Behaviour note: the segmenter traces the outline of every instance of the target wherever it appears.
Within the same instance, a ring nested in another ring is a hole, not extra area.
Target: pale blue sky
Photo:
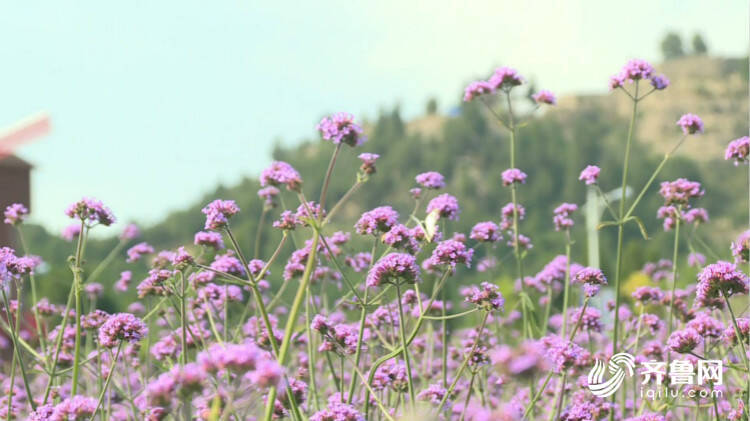
[[[308,2],[99,1],[53,2],[3,2],[0,9],[0,128],[38,110],[47,110],[53,118],[53,135],[19,150],[19,155],[36,165],[33,180],[34,220],[56,230],[68,223],[62,212],[66,205],[86,194],[108,203],[120,219],[150,223],[200,197],[219,183],[233,184],[246,175],[256,175],[270,160],[270,150],[276,137],[290,143],[314,135],[314,126],[325,112],[348,111],[362,117],[375,118],[379,109],[399,103],[407,116],[421,112],[428,97],[437,96],[444,111],[456,103],[466,81],[487,76],[496,65],[512,65],[544,87],[560,93],[605,92],[607,78],[632,56],[659,61],[658,43],[667,30],[677,30],[688,40],[696,30],[703,34],[713,52],[734,56],[745,55],[748,48],[748,10],[746,0],[722,0],[719,4],[702,0],[626,1],[575,0],[555,1],[474,1],[468,2],[383,0],[375,2],[330,1]]]

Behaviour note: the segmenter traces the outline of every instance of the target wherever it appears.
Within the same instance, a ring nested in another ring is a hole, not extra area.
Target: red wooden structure
[[[5,209],[9,205],[13,203],[21,203],[31,210],[30,178],[32,165],[12,153],[20,145],[47,134],[50,130],[50,119],[46,113],[39,113],[20,121],[0,131],[0,211]],[[11,226],[0,224],[0,246],[14,246]]]

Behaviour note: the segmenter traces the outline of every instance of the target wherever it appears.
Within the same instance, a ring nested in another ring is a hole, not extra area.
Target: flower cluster
[[[359,146],[368,139],[364,136],[362,127],[354,123],[354,119],[353,115],[346,113],[336,113],[328,117],[324,117],[317,126],[324,140],[329,140],[336,144],[344,143],[352,147]]]
[[[735,264],[723,261],[718,262],[707,266],[698,274],[698,284],[696,290],[696,304],[701,306],[712,307],[720,306],[723,299],[730,297],[735,294],[748,294],[748,279],[745,274],[738,270]]]
[[[300,188],[302,183],[302,179],[299,173],[288,163],[281,161],[275,161],[267,168],[263,170],[260,176],[260,180],[261,186],[285,186],[292,191],[298,191]]]
[[[554,213],[553,221],[556,231],[565,230],[571,228],[574,224],[574,222],[570,216],[571,213],[577,211],[578,207],[576,204],[568,203],[564,203],[555,208]]]
[[[366,283],[368,287],[376,287],[384,283],[414,283],[419,281],[420,271],[414,256],[403,253],[390,253],[378,261],[370,270],[367,276]]]
[[[416,176],[416,182],[423,187],[427,189],[440,189],[445,187],[445,181],[443,176],[439,173],[434,171],[429,172],[421,173]]]
[[[447,194],[442,194],[432,199],[428,204],[426,210],[428,214],[434,211],[442,218],[446,218],[450,220],[458,220],[458,216],[460,212],[458,201],[454,196]]]
[[[206,216],[205,229],[216,230],[224,227],[228,224],[229,218],[238,213],[240,209],[233,200],[220,200],[218,199],[213,201],[201,210]]]
[[[140,341],[147,333],[148,329],[143,321],[132,314],[128,313],[118,313],[109,317],[99,328],[98,339],[100,345],[111,348],[117,346],[122,341],[134,343]]]
[[[68,217],[79,219],[89,224],[100,224],[106,226],[113,224],[116,220],[111,210],[98,200],[90,198],[84,198],[79,201],[70,205],[66,210],[65,213]]]
[[[19,225],[25,220],[29,213],[28,209],[22,204],[18,203],[15,203],[10,205],[5,209],[4,214],[4,223],[11,225]]]

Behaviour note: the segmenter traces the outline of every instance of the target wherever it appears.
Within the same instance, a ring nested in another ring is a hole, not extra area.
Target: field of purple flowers
[[[523,150],[522,130],[535,110],[513,108],[525,79],[512,68],[500,67],[487,79],[466,86],[464,101],[482,101],[509,135],[510,162],[496,189],[509,189],[511,202],[497,205],[497,221],[478,221],[467,234],[450,230],[462,209],[438,172],[416,174],[411,215],[402,215],[386,204],[363,213],[348,232],[330,230],[343,204],[377,174],[377,154],[357,151],[362,166],[348,193],[332,204],[325,199],[340,154],[366,148],[364,131],[349,114],[339,113],[323,119],[316,129],[332,148],[332,159],[321,180],[304,180],[289,163],[275,162],[261,173],[259,199],[265,203],[261,218],[283,233],[273,255],[257,256],[263,236],[255,233],[254,251],[243,250],[232,230],[232,217],[241,211],[232,199],[216,199],[204,207],[205,225],[190,244],[157,253],[147,242],[135,243],[139,229],[129,224],[110,256],[94,268],[86,264],[87,237],[115,221],[114,213],[97,199],[83,198],[64,211],[75,223],[64,234],[76,244],[69,260],[71,280],[59,283],[69,290],[67,303],[53,303],[38,295],[34,273],[42,258],[27,254],[21,228],[29,211],[19,203],[6,208],[3,221],[18,228],[20,249],[0,248],[1,323],[7,352],[1,355],[3,396],[0,401],[1,419],[58,420],[257,420],[286,419],[298,421],[425,420],[504,421],[535,420],[593,421],[598,420],[662,421],[667,420],[747,421],[750,404],[750,326],[747,270],[750,263],[750,230],[727,242],[721,251],[690,241],[690,255],[680,256],[681,245],[709,217],[695,202],[704,194],[700,182],[684,179],[657,181],[663,168],[684,142],[698,142],[704,127],[700,117],[688,113],[676,122],[674,146],[631,200],[626,195],[631,146],[640,103],[668,88],[670,82],[643,60],[631,60],[610,81],[610,90],[633,100],[628,138],[623,140],[623,163],[621,200],[610,204],[597,181],[602,170],[593,163],[580,171],[580,181],[606,201],[606,219],[598,228],[617,230],[616,267],[609,273],[571,261],[571,250],[579,245],[570,234],[579,212],[577,204],[561,203],[550,216],[560,239],[560,255],[539,269],[524,263],[534,235],[523,231],[525,172],[514,164]],[[640,287],[628,298],[622,287],[623,232],[626,225],[636,225],[648,239],[637,205],[656,182],[664,203],[657,216],[675,237],[671,257],[643,268],[652,285]],[[98,274],[129,245],[125,258],[131,263],[154,255],[148,277],[137,282],[127,270],[113,287],[120,292],[136,288],[139,299],[130,305],[128,313],[109,314],[97,308]],[[459,268],[487,273],[487,282],[462,289],[463,302],[447,302],[444,291],[455,288]],[[750,138],[743,137],[728,143],[725,160],[746,167],[750,153]],[[508,304],[494,281],[500,271],[516,279]],[[677,269],[682,258],[701,269],[696,280],[681,280]],[[556,105],[556,95],[544,90],[533,95],[538,107]],[[305,195],[305,185],[322,182],[321,195],[313,200]],[[602,288],[613,288],[615,299],[608,303],[596,299]],[[468,328],[451,330],[448,321],[460,318]],[[485,248],[490,256],[474,262],[474,249]],[[283,273],[269,273],[272,263],[285,262]],[[288,306],[279,298],[290,292],[294,298]],[[290,243],[296,250],[288,256],[282,250]]]

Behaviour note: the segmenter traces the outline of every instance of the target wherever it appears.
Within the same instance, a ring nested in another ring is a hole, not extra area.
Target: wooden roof
[[[0,168],[8,168],[25,169],[29,170],[34,167],[29,163],[15,155],[8,155],[4,156],[0,155]]]

